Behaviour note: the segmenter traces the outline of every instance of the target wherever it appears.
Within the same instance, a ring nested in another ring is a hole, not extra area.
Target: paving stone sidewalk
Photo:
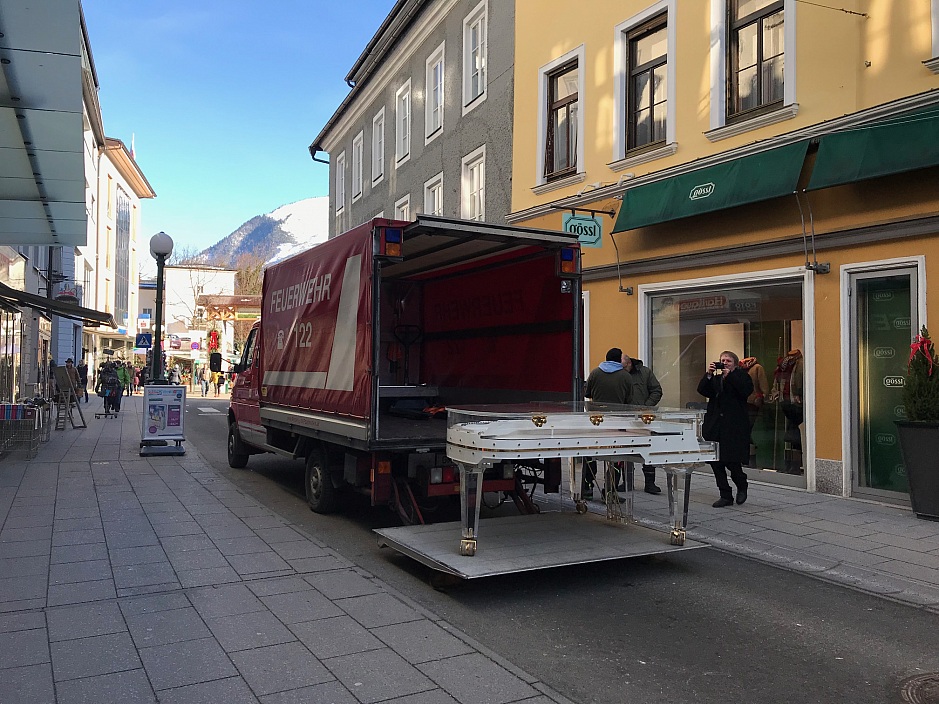
[[[381,702],[396,704],[548,704],[568,701],[399,594],[240,491],[216,473],[191,446],[185,457],[142,459],[138,455],[140,398],[126,399],[119,420],[96,420],[87,411],[88,429],[55,431],[32,462],[15,453],[0,460],[0,702],[63,704],[246,702],[355,704]]]
[[[718,549],[814,576],[831,582],[930,610],[939,614],[939,522],[919,519],[909,508],[834,496],[750,481],[746,504],[718,509],[711,506],[719,495],[712,475],[697,472],[693,476],[687,535]],[[635,515],[641,524],[659,528],[668,522],[668,509],[665,494],[653,496],[638,492],[635,499]],[[605,514],[605,505],[592,501],[590,510]],[[664,472],[659,470],[659,485],[664,486]]]

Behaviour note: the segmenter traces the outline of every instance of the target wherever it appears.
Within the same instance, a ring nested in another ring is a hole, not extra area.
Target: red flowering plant
[[[939,362],[933,342],[930,338],[927,328],[923,326],[920,334],[915,337],[912,343],[903,395],[907,421],[939,422]]]

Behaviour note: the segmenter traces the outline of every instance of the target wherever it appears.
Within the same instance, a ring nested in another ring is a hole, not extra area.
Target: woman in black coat
[[[726,470],[730,470],[730,476],[737,488],[736,504],[743,504],[747,497],[747,477],[741,466],[749,460],[750,436],[747,399],[753,391],[753,383],[748,373],[738,366],[739,359],[733,352],[725,351],[720,354],[720,363],[710,363],[706,373],[699,383],[697,392],[707,398],[708,402],[702,433],[705,440],[717,441],[719,445],[718,462],[710,462],[721,497],[712,505],[717,508],[733,505],[734,500],[732,490],[728,480]]]

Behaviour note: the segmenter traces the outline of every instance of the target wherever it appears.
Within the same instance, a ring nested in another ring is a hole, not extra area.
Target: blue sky
[[[224,237],[252,217],[301,199],[328,194],[328,166],[311,161],[308,147],[349,90],[343,78],[392,7],[395,0],[164,0],[157,2],[116,0],[81,0],[100,86],[99,95],[106,134],[135,145],[136,159],[158,196],[142,204],[141,239],[146,242],[156,231],[166,231],[178,244],[202,249]]]

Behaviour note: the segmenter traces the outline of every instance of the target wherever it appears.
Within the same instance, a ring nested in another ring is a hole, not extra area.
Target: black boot
[[[662,493],[662,489],[655,484],[655,469],[643,467],[643,472],[645,480],[645,485],[644,492],[655,495]]]

